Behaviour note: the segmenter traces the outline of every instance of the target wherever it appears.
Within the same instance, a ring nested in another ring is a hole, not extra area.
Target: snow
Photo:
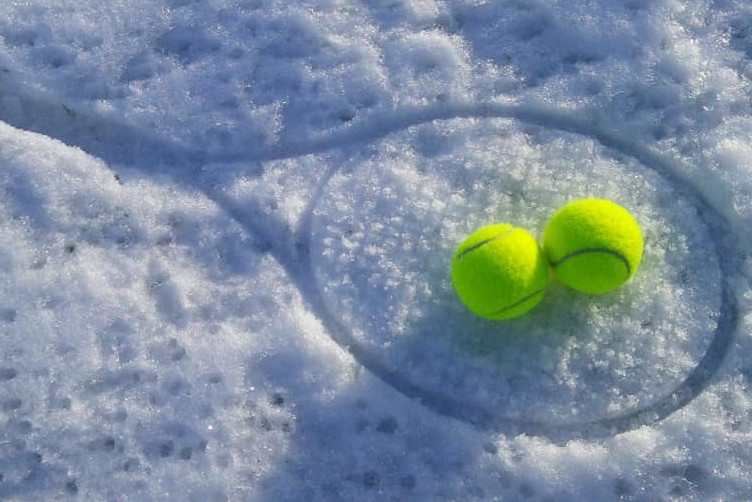
[[[0,10],[0,500],[66,500],[741,500],[751,498],[752,370],[746,351],[752,349],[752,233],[752,10],[744,0],[487,2],[479,0],[367,1],[178,0],[130,1],[10,0]],[[590,298],[553,282],[537,309],[511,322],[487,322],[468,313],[451,289],[448,271],[453,250],[475,227],[506,221],[540,236],[549,216],[569,200],[591,196],[613,199],[633,212],[645,232],[645,256],[634,281],[610,294]]]

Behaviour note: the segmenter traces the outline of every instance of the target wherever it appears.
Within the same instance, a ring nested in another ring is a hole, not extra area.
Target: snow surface
[[[319,0],[290,2],[267,0],[5,0],[0,6],[0,500],[737,500],[752,499],[752,254],[752,4],[744,0],[649,1]],[[447,278],[452,251],[466,235],[483,224],[508,221],[540,235],[548,217],[569,200],[589,196],[611,198],[633,211],[647,239],[644,260],[633,282],[610,294],[589,298],[553,283],[535,311],[514,321],[492,323],[473,317],[459,303]]]

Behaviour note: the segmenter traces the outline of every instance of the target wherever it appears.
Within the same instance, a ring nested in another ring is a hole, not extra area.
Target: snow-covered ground
[[[752,5],[746,0],[558,0],[502,1],[482,0],[4,0],[0,5],[0,500],[166,500],[752,500]],[[613,199],[631,210],[642,226],[647,248],[636,279],[611,294],[590,298],[553,283],[538,308],[517,320],[492,323],[476,318],[459,303],[448,280],[452,251],[466,235],[485,223],[510,222],[540,235],[548,217],[566,202],[588,196]]]

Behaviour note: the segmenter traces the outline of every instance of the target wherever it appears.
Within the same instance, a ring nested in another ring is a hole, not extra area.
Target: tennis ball
[[[611,201],[600,199],[583,199],[568,203],[554,214],[547,224],[544,231],[544,252],[556,277],[563,283],[575,290],[592,294],[598,294],[610,291],[620,286],[633,277],[641,261],[643,250],[643,241],[640,227],[633,217],[625,208]]]
[[[526,230],[507,224],[493,224],[479,229],[464,240],[454,252],[451,270],[452,283],[459,297],[468,308],[478,315],[487,319],[498,320],[514,318],[527,312],[539,303],[542,298],[549,279],[549,268],[542,251],[534,237]]]

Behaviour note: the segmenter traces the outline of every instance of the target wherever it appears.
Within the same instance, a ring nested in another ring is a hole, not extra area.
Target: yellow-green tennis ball
[[[633,216],[623,207],[611,201],[600,199],[583,199],[571,202],[555,213],[547,224],[544,233],[544,251],[555,275],[560,281],[575,290],[592,294],[598,294],[610,291],[620,286],[633,277],[640,263],[643,252],[643,240],[640,228]]]
[[[508,224],[495,224],[481,228],[472,234],[460,244],[454,253],[451,272],[452,283],[459,297],[468,308],[478,315],[487,319],[498,320],[514,318],[527,312],[539,303],[542,298],[549,279],[549,268],[539,244],[531,234],[525,230]]]

